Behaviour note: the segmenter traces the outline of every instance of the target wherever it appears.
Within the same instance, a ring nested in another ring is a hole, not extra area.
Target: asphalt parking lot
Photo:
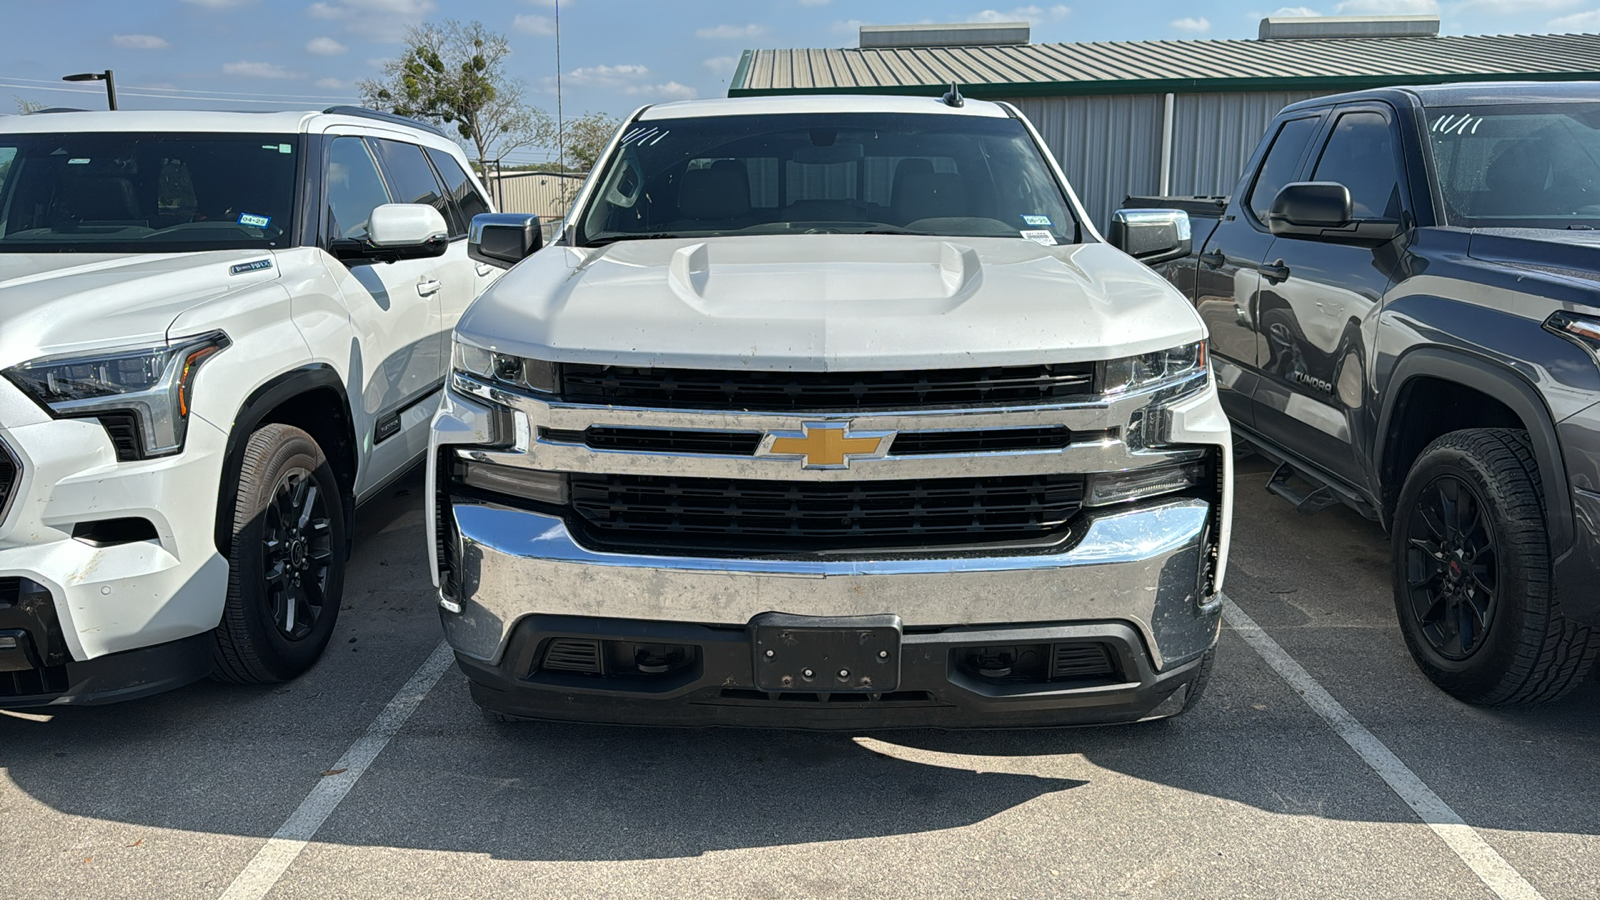
[[[1492,712],[1463,706],[1435,690],[1413,667],[1393,624],[1385,539],[1375,526],[1340,508],[1306,519],[1264,492],[1265,464],[1241,463],[1228,592],[1239,609],[1315,683],[1357,724],[1348,743],[1234,627],[1224,627],[1215,680],[1200,707],[1180,721],[1113,728],[991,733],[900,732],[871,735],[613,728],[485,721],[453,666],[435,681],[439,631],[423,548],[420,481],[410,481],[364,512],[338,630],[325,660],[297,683],[253,690],[207,683],[122,706],[0,714],[0,897],[55,898],[704,896],[709,897],[882,896],[1492,897],[1491,882],[1504,896],[1594,898],[1600,885],[1600,683],[1547,707]],[[1385,759],[1395,759],[1434,795],[1402,799],[1379,774],[1409,785]],[[407,719],[406,685],[421,697]]]

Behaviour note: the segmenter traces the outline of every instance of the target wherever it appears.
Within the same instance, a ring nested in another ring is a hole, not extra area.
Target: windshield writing
[[[1007,237],[1053,244],[1078,240],[1077,224],[1064,195],[1023,125],[1014,119],[924,114],[856,114],[726,115],[645,122],[629,128],[606,167],[582,221],[582,240],[592,245],[627,239],[790,233],[869,233]]]
[[[0,252],[175,252],[216,249],[262,249],[283,246],[293,220],[297,145],[292,138],[272,135],[164,135],[129,133],[68,133],[64,134],[0,135]]]

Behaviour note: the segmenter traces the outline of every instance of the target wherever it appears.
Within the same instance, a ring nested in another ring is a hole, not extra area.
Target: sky
[[[17,98],[58,106],[95,107],[104,102],[103,84],[62,84],[61,75],[113,68],[122,108],[303,109],[357,101],[356,81],[374,76],[399,53],[408,27],[425,21],[478,20],[511,40],[510,74],[524,83],[528,101],[556,116],[560,73],[560,112],[568,118],[591,110],[621,116],[648,102],[724,96],[741,51],[748,48],[831,48],[856,46],[860,24],[1028,20],[1035,41],[1254,39],[1262,16],[1439,14],[1446,35],[1600,31],[1600,0],[1314,0],[1307,5],[1280,7],[1253,0],[1137,0],[992,6],[951,0],[558,0],[504,0],[7,0],[0,47],[0,114],[14,112]],[[511,162],[537,162],[555,155],[545,148],[529,148],[512,155]]]

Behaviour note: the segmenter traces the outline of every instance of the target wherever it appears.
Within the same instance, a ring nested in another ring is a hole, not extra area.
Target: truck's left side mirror
[[[509,268],[543,247],[543,238],[539,217],[535,215],[512,213],[485,213],[473,217],[468,233],[468,256],[474,260],[501,268]]]
[[[1185,211],[1161,209],[1124,209],[1113,212],[1108,233],[1108,242],[1147,265],[1152,265],[1188,256],[1192,250],[1192,232],[1190,219]]]
[[[1402,223],[1392,219],[1355,217],[1350,193],[1347,187],[1337,182],[1297,182],[1286,185],[1275,197],[1269,211],[1267,224],[1272,235],[1374,247],[1394,239],[1402,231]]]

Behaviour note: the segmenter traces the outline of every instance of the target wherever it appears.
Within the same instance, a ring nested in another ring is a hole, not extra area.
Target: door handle
[[[496,271],[495,267],[479,262],[475,265],[476,274],[480,276],[487,276]]]
[[[1281,258],[1272,263],[1261,266],[1260,271],[1263,277],[1271,283],[1276,284],[1287,280],[1290,275],[1290,269]]]
[[[438,292],[441,287],[441,283],[437,280],[431,279],[427,279],[417,283],[417,291],[420,296],[428,296]]]
[[[1200,255],[1199,260],[1205,267],[1214,269],[1223,267],[1227,261],[1226,255],[1221,250],[1211,250]]]

